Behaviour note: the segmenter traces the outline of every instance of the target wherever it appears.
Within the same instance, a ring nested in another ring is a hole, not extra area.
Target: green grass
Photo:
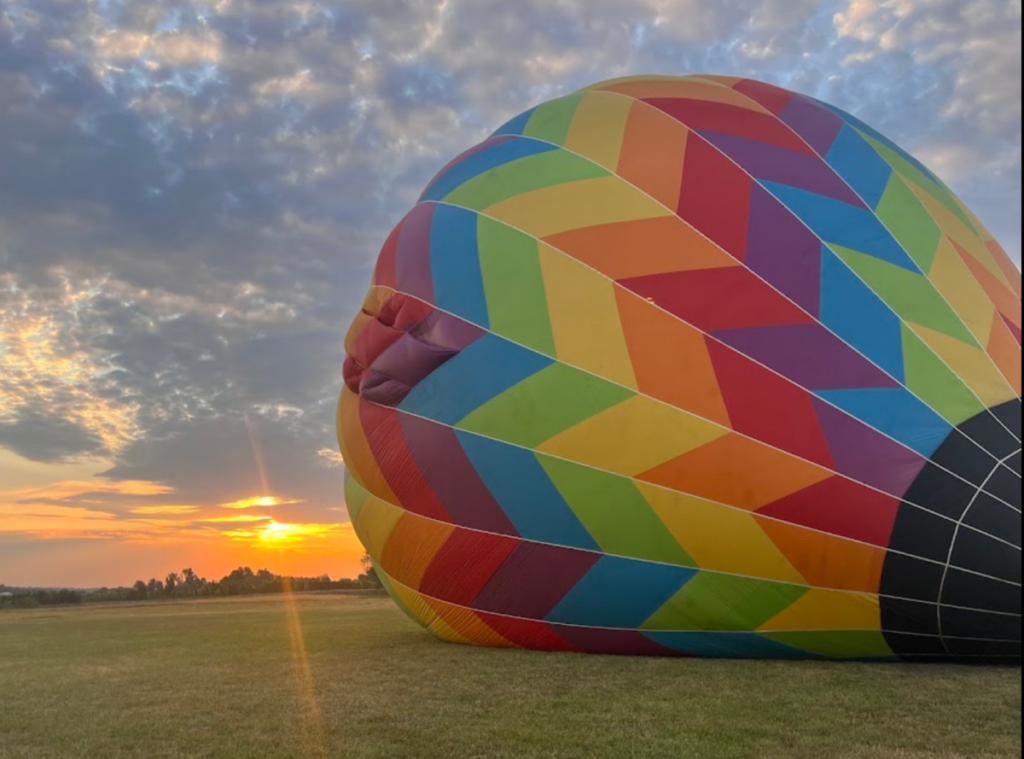
[[[293,614],[283,598],[0,613],[0,759],[301,759],[492,759],[688,759],[942,759],[1021,756],[1021,672],[1010,668],[624,659],[469,649],[437,642],[405,619],[385,599],[326,596],[299,597]]]

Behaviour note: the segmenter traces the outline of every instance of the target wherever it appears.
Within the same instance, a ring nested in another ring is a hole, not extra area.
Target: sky
[[[963,195],[1019,263],[1021,250],[1021,0],[161,0],[0,0],[0,584],[85,587],[125,585],[187,567],[215,580],[241,564],[296,575],[355,576],[363,552],[348,521],[334,427],[346,329],[362,301],[380,245],[437,170],[513,116],[536,104],[605,79],[634,74],[725,74],[752,77],[818,97],[854,113],[911,150]]]

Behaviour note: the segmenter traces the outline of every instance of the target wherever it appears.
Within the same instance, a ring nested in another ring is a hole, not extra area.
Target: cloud
[[[237,515],[239,516],[217,517],[208,518],[199,521],[206,524],[252,524],[273,521],[273,518],[268,516],[259,516]]]
[[[140,434],[135,422],[134,403],[119,403],[111,395],[110,373],[114,368],[107,355],[93,349],[86,331],[93,296],[88,289],[73,289],[67,277],[55,276],[49,291],[21,287],[12,275],[0,278],[0,358],[5,366],[0,378],[0,443],[33,460],[55,462],[78,456],[99,456],[115,451]]]
[[[330,468],[338,468],[344,466],[344,458],[340,452],[332,448],[325,448],[317,452],[323,466]]]
[[[107,520],[115,518],[116,514],[87,509],[56,506],[34,506],[30,508],[6,506],[0,504],[0,517],[40,518],[45,517],[68,518],[76,521],[83,520]]]
[[[200,511],[200,507],[196,506],[176,505],[158,505],[154,506],[142,506],[131,509],[130,513],[135,515],[146,516],[171,516],[192,515]]]
[[[860,42],[858,51],[847,54],[846,63],[870,63],[886,55],[907,56],[918,66],[941,69],[948,78],[938,95],[947,102],[938,119],[966,119],[988,134],[1000,133],[1005,127],[1019,127],[1021,116],[1021,0],[881,0],[846,0],[845,7],[835,15],[838,38]]]
[[[0,422],[0,443],[29,459],[47,463],[58,462],[82,455],[98,455],[107,451],[97,434],[70,420],[49,416],[27,409],[12,420]]]
[[[141,64],[151,70],[164,66],[185,67],[215,65],[223,58],[223,52],[219,38],[209,32],[197,34],[185,32],[176,29],[151,35],[138,32],[112,29],[94,39],[94,59],[101,74],[118,69],[119,64],[130,66]]]
[[[175,522],[166,522],[120,519],[117,514],[84,508],[49,505],[12,505],[0,503],[0,534],[21,536],[26,539],[65,540],[74,539],[107,540],[117,539],[138,542],[157,542],[170,536],[172,532],[186,525]],[[178,542],[186,542],[192,536],[177,535]]]
[[[131,498],[143,496],[151,497],[168,495],[173,492],[171,488],[154,482],[124,480],[116,482],[93,480],[84,481],[69,480],[56,482],[42,487],[26,487],[0,491],[0,498],[12,500],[21,503],[50,502],[116,496]]]

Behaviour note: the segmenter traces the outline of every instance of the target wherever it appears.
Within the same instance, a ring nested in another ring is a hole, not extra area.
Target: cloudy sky
[[[0,583],[90,586],[129,583],[187,566],[215,578],[241,563],[301,574],[354,575],[362,552],[347,522],[332,422],[341,380],[342,338],[362,299],[379,246],[430,178],[449,159],[531,105],[603,79],[638,73],[722,73],[759,78],[833,102],[878,127],[924,159],[963,195],[1019,262],[1021,246],[1021,0],[1011,0],[113,0],[0,0]]]

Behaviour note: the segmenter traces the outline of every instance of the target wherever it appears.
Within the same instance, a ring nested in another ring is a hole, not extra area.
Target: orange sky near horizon
[[[108,462],[97,460],[63,464],[39,464],[0,448],[0,584],[11,586],[79,587],[128,586],[140,579],[160,578],[189,566],[206,579],[217,580],[242,565],[292,576],[356,577],[361,571],[360,560],[365,553],[349,523],[343,503],[327,511],[338,520],[320,519],[315,523],[286,515],[288,510],[302,503],[285,497],[242,493],[237,501],[217,504],[176,503],[172,489],[154,482],[117,482],[96,477]]]

